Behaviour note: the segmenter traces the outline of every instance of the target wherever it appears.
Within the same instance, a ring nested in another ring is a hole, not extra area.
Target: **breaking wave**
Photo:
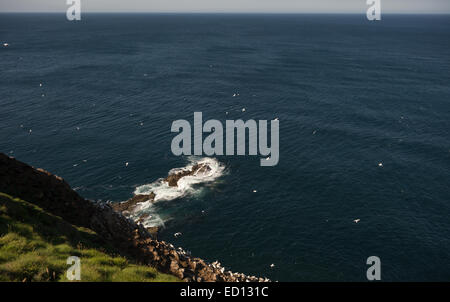
[[[211,182],[223,175],[225,168],[216,158],[200,158],[190,157],[188,165],[182,168],[176,168],[169,171],[169,175],[177,173],[181,171],[191,170],[194,165],[199,164],[206,164],[212,169],[206,172],[200,172],[193,175],[182,177],[178,182],[178,186],[173,187],[169,186],[167,182],[164,181],[164,178],[159,179],[155,182],[137,187],[134,193],[135,195],[155,193],[155,202],[172,200],[178,198],[191,194],[194,194],[199,190],[194,187],[197,184]]]
[[[136,188],[134,194],[137,195],[146,195],[152,192],[156,195],[153,203],[149,201],[138,204],[131,218],[137,220],[144,215],[146,215],[146,219],[143,219],[143,225],[146,227],[159,226],[164,226],[164,220],[156,213],[154,202],[169,201],[189,195],[194,195],[201,192],[201,188],[195,185],[214,181],[224,174],[225,166],[216,159],[214,158],[209,158],[189,157],[189,163],[185,167],[179,168],[175,168],[169,171],[169,175],[188,170],[189,172],[195,164],[207,164],[211,169],[207,171],[198,172],[193,175],[185,176],[179,179],[176,186],[169,186],[168,183],[161,178],[152,183],[143,185]]]

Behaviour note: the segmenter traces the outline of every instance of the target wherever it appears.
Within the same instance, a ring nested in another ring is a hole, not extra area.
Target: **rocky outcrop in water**
[[[190,169],[192,170],[183,170],[176,173],[170,174],[165,180],[168,184],[170,186],[177,186],[180,179],[187,176],[196,175],[200,173],[207,173],[211,171],[211,167],[205,163],[199,163],[201,164],[196,164]]]
[[[122,213],[125,217],[130,218],[131,215],[135,210],[139,203],[148,202],[153,202],[156,195],[152,192],[149,194],[136,195],[126,201],[117,203],[111,203],[110,206],[116,211]],[[152,236],[155,240],[159,231],[159,227],[155,226],[150,227],[145,228]],[[143,224],[148,217],[149,219],[150,213],[145,213],[141,215],[135,222],[138,224]]]
[[[112,208],[117,211],[121,212],[125,215],[134,211],[138,203],[146,202],[148,201],[153,202],[156,195],[152,192],[149,194],[136,195],[126,201],[118,203],[115,203],[111,204]]]
[[[124,255],[144,264],[152,266],[162,272],[172,274],[185,281],[268,281],[270,280],[227,271],[217,262],[209,263],[199,258],[192,257],[180,248],[176,248],[171,244],[154,239],[142,225],[137,224],[112,208],[109,204],[92,202],[81,197],[61,178],[41,169],[36,169],[4,154],[0,153],[0,191],[35,204],[53,215],[59,216],[72,224],[88,228],[94,231],[106,241],[111,244]],[[126,210],[145,199],[137,196],[127,204],[121,205],[120,209]]]
[[[154,202],[156,195],[152,192],[149,194],[142,194],[136,195],[126,201],[118,203],[112,203],[111,205],[113,209],[121,213],[127,217],[131,217],[134,213],[139,203],[148,202]],[[211,171],[211,167],[205,163],[199,163],[192,166],[191,170],[187,169],[171,174],[163,180],[169,184],[167,185],[174,187],[178,186],[178,181],[182,178],[188,176],[205,174]],[[154,226],[146,228],[155,239],[159,231],[159,227]],[[143,224],[150,214],[144,213],[135,220],[137,224]]]

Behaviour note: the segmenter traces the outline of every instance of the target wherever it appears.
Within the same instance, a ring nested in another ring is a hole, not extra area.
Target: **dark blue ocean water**
[[[9,47],[0,47],[0,151],[64,177],[84,197],[95,200],[123,201],[131,197],[136,187],[166,176],[170,169],[187,165],[187,158],[173,156],[170,149],[172,121],[183,118],[193,121],[193,111],[202,111],[205,119],[272,119],[277,116],[280,121],[280,163],[274,167],[259,167],[259,157],[225,156],[217,158],[226,168],[226,173],[215,182],[200,187],[198,193],[174,200],[157,203],[154,209],[166,223],[160,237],[211,261],[218,260],[229,269],[282,281],[366,281],[366,258],[373,255],[381,258],[383,281],[450,280],[450,73],[450,17],[384,15],[381,22],[368,22],[363,15],[86,15],[80,23],[67,22],[64,14],[44,15],[0,14],[0,43],[9,43]],[[174,232],[182,232],[182,236],[174,238]]]

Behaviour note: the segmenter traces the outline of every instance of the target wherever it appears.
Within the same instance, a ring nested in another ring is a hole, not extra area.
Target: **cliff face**
[[[165,274],[148,265],[141,264],[129,257],[123,257],[119,251],[113,247],[92,230],[74,225],[44,210],[38,206],[16,197],[0,192],[0,282],[41,282],[45,281],[58,282],[64,282],[69,281],[67,274],[67,258],[74,256],[82,259],[81,281],[86,282],[98,281],[105,282],[111,281],[126,282],[177,282],[182,281],[172,275]]]
[[[74,225],[91,229],[115,247],[125,256],[131,257],[141,263],[152,266],[163,272],[172,274],[186,281],[265,281],[261,278],[252,277],[237,273],[227,272],[217,262],[209,264],[201,259],[189,256],[181,249],[176,249],[170,244],[154,239],[143,227],[128,219],[106,203],[95,203],[81,197],[61,178],[41,169],[36,169],[4,154],[0,153],[0,191],[30,201],[52,214],[60,217]]]

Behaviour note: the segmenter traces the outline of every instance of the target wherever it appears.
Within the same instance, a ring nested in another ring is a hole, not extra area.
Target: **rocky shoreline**
[[[109,204],[92,202],[83,198],[76,192],[61,178],[41,169],[36,169],[4,154],[0,153],[0,191],[26,200],[33,203],[54,215],[58,216],[75,225],[91,229],[116,248],[124,255],[144,264],[152,266],[162,272],[174,275],[184,281],[268,282],[268,279],[227,271],[217,262],[209,263],[201,259],[190,255],[180,248],[175,248],[172,244],[155,239],[143,226],[126,217],[122,214],[132,210],[137,203],[154,198],[154,194],[144,195],[136,195],[128,201],[114,206],[117,211]],[[167,181],[176,185],[179,179],[187,174],[180,177],[176,174]],[[199,173],[199,169],[208,169],[204,167],[195,167],[188,173]]]

